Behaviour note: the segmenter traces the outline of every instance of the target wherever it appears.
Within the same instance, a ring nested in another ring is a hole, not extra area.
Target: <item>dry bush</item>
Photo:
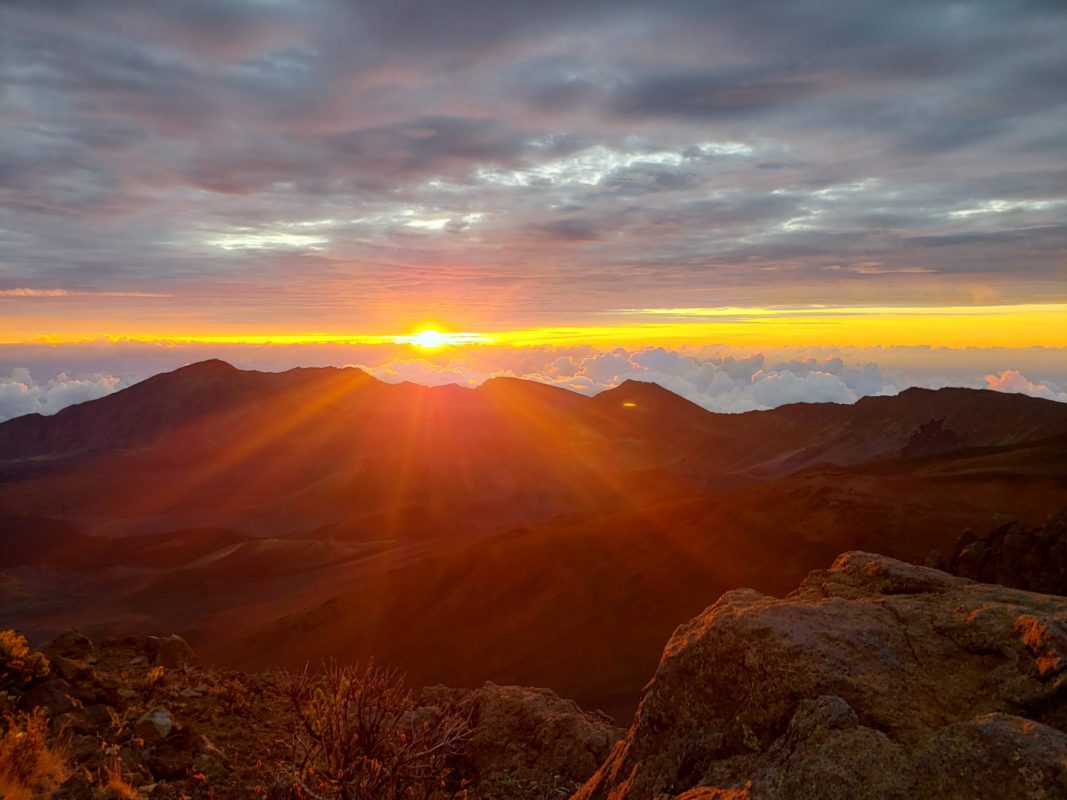
[[[0,631],[0,690],[20,688],[36,679],[46,676],[50,671],[50,664],[43,654],[31,650],[25,638],[13,630],[8,629]]]
[[[210,688],[209,693],[229,715],[240,716],[247,716],[256,708],[259,698],[260,690],[249,686],[241,677],[230,675],[223,675],[218,678],[218,683]]]
[[[456,796],[449,788],[450,763],[471,731],[467,718],[455,714],[433,714],[417,708],[410,692],[404,686],[402,677],[395,671],[370,666],[361,671],[358,667],[329,664],[317,675],[306,670],[284,674],[279,687],[296,713],[297,723],[292,744],[293,760],[285,793],[294,798],[347,800],[441,800]]]
[[[158,688],[164,684],[166,677],[166,669],[162,666],[156,666],[147,671],[140,682],[140,687],[142,691],[150,695]]]
[[[124,774],[122,763],[116,755],[109,763],[104,766],[104,772],[106,776],[106,782],[100,787],[103,791],[96,794],[102,794],[109,800],[141,800],[141,795],[127,780]]]
[[[59,786],[69,773],[60,747],[50,746],[47,741],[48,721],[43,709],[35,709],[31,712],[5,717],[0,738],[0,797],[10,800],[46,795]]]

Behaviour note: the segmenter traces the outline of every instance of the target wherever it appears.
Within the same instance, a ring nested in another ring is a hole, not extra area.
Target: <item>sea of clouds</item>
[[[666,349],[661,347],[598,349],[591,347],[515,347],[471,346],[423,352],[397,345],[231,345],[222,347],[205,345],[156,346],[138,343],[101,342],[59,346],[28,345],[0,349],[0,421],[29,413],[52,414],[69,405],[102,397],[154,374],[210,357],[220,357],[241,368],[278,371],[297,366],[356,366],[385,382],[409,381],[430,386],[449,384],[475,386],[492,377],[511,375],[592,395],[628,380],[652,381],[710,410],[732,414],[798,402],[851,403],[864,396],[894,394],[908,387],[961,386],[1015,392],[1067,403],[1067,360],[1062,350],[1035,348],[1024,350],[953,350],[930,348],[878,348],[798,351],[785,349],[750,353],[723,347]]]

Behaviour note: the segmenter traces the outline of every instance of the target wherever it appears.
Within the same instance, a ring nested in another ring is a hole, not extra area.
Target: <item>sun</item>
[[[404,344],[423,349],[436,349],[448,346],[458,346],[489,343],[493,337],[485,334],[462,332],[444,332],[431,328],[422,328],[411,334],[391,337],[393,341],[399,344]]]
[[[426,329],[418,332],[410,337],[411,344],[424,349],[434,349],[445,345],[450,341],[449,336],[433,329]]]

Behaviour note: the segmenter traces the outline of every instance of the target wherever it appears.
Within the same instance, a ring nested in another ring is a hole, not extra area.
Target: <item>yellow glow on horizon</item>
[[[388,337],[392,342],[400,344],[409,344],[422,349],[435,349],[445,346],[486,343],[491,339],[483,334],[443,332],[430,328],[425,328],[414,334],[401,336]]]
[[[448,337],[440,332],[430,329],[421,331],[411,337],[411,343],[419,347],[427,349],[433,349],[448,343]]]
[[[116,335],[22,335],[0,328],[0,343],[72,343],[98,340],[170,343],[285,345],[316,344],[405,344],[427,349],[449,346],[634,346],[719,344],[752,347],[836,347],[923,346],[957,348],[974,347],[1067,347],[1067,303],[987,306],[782,307],[625,309],[604,314],[604,325],[559,326],[457,333],[426,327],[409,334],[345,333],[305,333],[217,332],[193,334],[183,332],[139,331]]]

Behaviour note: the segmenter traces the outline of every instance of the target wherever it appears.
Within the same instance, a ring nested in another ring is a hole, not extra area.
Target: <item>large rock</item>
[[[174,718],[170,711],[164,706],[157,706],[144,714],[137,721],[134,727],[135,733],[148,745],[164,740],[170,735],[175,726]]]
[[[42,651],[47,657],[60,656],[81,660],[91,657],[94,651],[93,643],[88,637],[75,630],[69,630],[60,635],[50,642]]]
[[[76,703],[71,696],[71,688],[68,682],[60,678],[52,678],[36,683],[21,696],[20,706],[28,711],[38,707],[44,709],[50,716],[55,717],[70,711],[76,707]]]
[[[1067,798],[1067,600],[970,581],[875,555],[853,551],[839,557],[830,570],[813,572],[793,594],[781,600],[743,589],[730,592],[700,615],[676,630],[645,693],[630,731],[594,777],[575,795],[575,800],[709,800],[713,798],[1000,798]]]
[[[177,668],[197,664],[197,658],[191,646],[180,636],[175,634],[165,637],[148,637],[145,648],[148,655],[154,662],[167,668]]]
[[[1067,595],[1067,507],[1053,516],[1042,527],[1028,527],[1013,519],[998,518],[993,527],[976,535],[967,530],[960,536],[947,561],[948,571],[960,576],[1037,592]]]
[[[608,755],[622,734],[610,718],[600,712],[586,713],[573,701],[561,698],[549,689],[496,685],[488,682],[481,688],[474,690],[434,686],[423,690],[419,705],[453,709],[471,720],[472,732],[466,744],[461,773],[474,781],[472,797],[490,797],[501,800],[518,792],[515,796],[555,796],[556,792],[575,788],[591,776]]]

